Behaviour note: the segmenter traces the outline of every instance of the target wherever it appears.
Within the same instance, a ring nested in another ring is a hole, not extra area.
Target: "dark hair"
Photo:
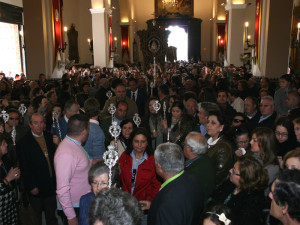
[[[125,104],[127,107],[128,109],[128,103],[126,101],[122,100],[118,101],[116,104],[116,108],[118,108],[120,104]]]
[[[276,185],[273,192],[273,196],[276,203],[280,206],[287,206],[288,213],[292,220],[297,220],[295,221],[300,222],[300,206],[299,208],[300,202],[300,170],[284,170],[279,173],[279,174],[277,178],[280,182],[276,184]]]
[[[239,96],[238,91],[235,89],[231,89],[228,91],[232,96],[237,97]]]
[[[219,111],[210,111],[209,114],[209,116],[216,116],[218,121],[220,124],[221,125],[226,125],[226,120],[222,113]]]
[[[229,224],[229,225],[233,225],[235,224],[233,220],[233,216],[231,211],[229,207],[228,209],[228,206],[220,204],[219,204],[211,207],[206,211],[204,215],[204,219],[208,219],[212,221],[214,224],[219,225],[225,225],[225,223],[219,220],[219,216],[222,214],[224,214],[228,220],[229,219],[231,221]]]
[[[95,98],[88,98],[84,103],[84,108],[86,115],[90,118],[94,117],[98,115],[99,115],[100,109],[100,105],[97,99]]]
[[[238,158],[238,161],[240,165],[239,171],[240,169],[240,178],[239,182],[240,186],[239,187],[241,191],[245,191],[249,193],[250,193],[256,190],[261,190],[265,189],[268,185],[268,180],[269,180],[267,171],[263,168],[262,164],[256,159],[250,155],[246,155],[248,156],[242,156]]]
[[[71,99],[67,101],[66,102],[64,106],[64,111],[70,111],[73,105],[74,104],[78,105],[78,103],[74,100]]]
[[[72,116],[69,119],[67,126],[67,135],[70,136],[79,136],[82,132],[83,130],[88,129],[89,123],[89,119],[86,115],[80,114],[76,114]]]
[[[172,105],[171,110],[175,107],[179,107],[177,108],[181,109],[182,113],[184,113],[184,106],[182,102],[183,101],[174,101]]]
[[[245,124],[244,126],[243,124],[239,126],[234,129],[234,138],[236,141],[237,137],[244,135],[248,135],[248,137],[250,137],[250,133],[249,129]]]
[[[159,86],[158,89],[160,91],[165,95],[169,95],[169,86],[165,84],[163,84]]]
[[[274,131],[276,131],[276,127],[278,126],[282,126],[286,128],[288,132],[288,140],[296,140],[296,137],[294,131],[294,125],[293,123],[288,116],[282,116],[278,118],[275,123],[274,127]]]
[[[236,116],[238,116],[242,117],[244,121],[243,120],[243,124],[247,124],[248,122],[248,118],[245,114],[240,112],[236,112],[233,116],[232,119],[232,123],[233,121]]]
[[[129,146],[127,146],[126,151],[126,152],[129,156],[133,150],[133,140],[135,136],[140,135],[144,135],[146,138],[148,143],[146,148],[145,151],[147,154],[148,155],[154,154],[153,153],[152,145],[151,138],[151,137],[149,133],[145,128],[139,127],[137,128],[135,128],[132,132],[129,139]]]
[[[33,99],[32,104],[33,107],[36,111],[38,109],[40,104],[41,104],[42,100],[42,99],[47,98],[45,96],[41,95],[42,96],[38,96]]]
[[[195,93],[191,91],[187,91],[189,92],[185,92],[183,96],[183,100],[186,101],[191,98],[195,98],[193,99],[197,100],[197,97]]]
[[[291,75],[287,74],[283,74],[285,75],[280,76],[280,79],[283,79],[290,83],[292,82],[292,78]]]
[[[37,94],[41,91],[39,90],[43,90],[39,87],[35,87],[37,88],[34,88],[32,92],[32,96],[35,97],[36,95]]]
[[[252,134],[256,134],[260,151],[260,156],[263,162],[263,166],[266,166],[270,164],[278,164],[277,157],[275,152],[276,148],[276,145],[275,136],[272,129],[265,127],[258,127],[253,130]]]
[[[5,141],[6,141],[4,134],[0,133],[0,145],[2,145],[2,142]],[[3,156],[1,152],[0,154],[0,161],[2,157]],[[1,172],[0,171],[0,173],[1,173]]]
[[[55,95],[55,91],[49,91],[46,95],[47,99],[51,98],[54,93]]]

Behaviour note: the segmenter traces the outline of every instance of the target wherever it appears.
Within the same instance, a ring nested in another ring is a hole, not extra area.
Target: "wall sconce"
[[[64,41],[65,39],[64,44],[62,48],[58,48],[58,51],[61,52],[61,51],[64,52],[67,46],[67,41],[66,43],[67,37],[67,33],[68,29],[65,25],[63,29],[64,31]]]
[[[87,40],[89,47],[89,49],[92,53],[93,51],[93,40],[89,38]]]

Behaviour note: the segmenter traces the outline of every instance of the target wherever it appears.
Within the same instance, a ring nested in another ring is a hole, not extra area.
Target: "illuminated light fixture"
[[[217,16],[217,20],[221,21],[225,21],[227,19],[223,16],[219,16],[218,18]]]
[[[248,35],[247,38],[249,41],[251,39],[251,35]]]
[[[125,18],[120,21],[123,23],[128,23],[129,22],[128,18]]]
[[[220,43],[223,44],[224,42],[223,38],[221,41],[220,39]]]
[[[64,30],[65,33],[66,31],[67,33],[68,29],[65,25]]]
[[[172,7],[177,6],[178,2],[177,0],[162,0],[162,3],[164,8],[168,7]]]
[[[245,0],[233,0],[232,3],[233,4],[237,5],[244,4],[245,4]]]
[[[88,37],[87,42],[90,43],[91,41],[90,37],[89,39]]]
[[[126,46],[126,42],[124,40],[122,43],[123,46]]]
[[[299,42],[300,26],[300,21],[297,25],[298,30],[297,31],[297,42]]]
[[[249,27],[249,22],[245,22],[245,27]]]
[[[221,38],[221,36],[218,36],[219,41]]]
[[[114,37],[114,41],[117,41],[117,37]]]

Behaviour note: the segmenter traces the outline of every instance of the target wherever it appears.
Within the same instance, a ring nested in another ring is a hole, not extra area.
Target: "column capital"
[[[91,14],[95,14],[104,13],[105,12],[105,8],[91,8],[90,10]]]

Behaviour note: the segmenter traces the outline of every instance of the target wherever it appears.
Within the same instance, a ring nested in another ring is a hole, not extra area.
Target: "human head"
[[[133,149],[133,143],[135,139],[136,136],[144,136],[147,142],[147,145],[145,151],[147,154],[148,155],[154,154],[153,153],[153,151],[151,143],[151,137],[149,133],[145,128],[141,127],[136,127],[132,132],[129,139],[129,145],[126,149],[126,152],[129,156]]]
[[[300,117],[297,118],[293,120],[294,128],[294,132],[296,136],[298,142],[300,142]]]
[[[90,185],[91,183],[92,191],[93,191],[95,195],[99,193],[99,191],[103,190],[103,189],[108,187],[109,175],[109,168],[105,165],[104,161],[99,161],[94,164],[93,164],[88,173],[88,178]],[[114,166],[112,169],[112,174],[111,181],[112,187],[117,187],[119,183],[119,177],[118,179],[119,173],[118,166]]]
[[[207,133],[214,139],[218,137],[223,134],[223,131],[225,126],[225,122],[226,122],[225,118],[220,111],[210,111],[209,114],[208,121],[206,125]]]
[[[169,143],[164,143],[159,145],[155,151],[154,155],[155,159],[155,164],[157,173],[161,176],[162,176],[162,172],[166,174],[173,175],[180,173],[184,168],[184,155],[182,150],[180,146],[176,144],[167,142]]]
[[[209,114],[210,111],[215,111],[219,110],[218,106],[214,103],[208,102],[203,102],[200,104],[198,104],[198,111],[199,111],[197,115],[198,115],[199,120],[200,124],[204,125],[208,122],[207,121]]]
[[[189,115],[194,116],[197,112],[197,100],[193,99],[195,98],[192,98],[188,99],[185,105],[186,113]]]
[[[205,212],[204,217],[203,225],[225,225],[225,221],[228,222],[227,225],[234,225],[233,218],[232,214],[229,208],[225,205],[214,205]],[[223,216],[222,218],[221,216],[222,214]],[[223,218],[224,217],[225,215],[225,218]]]
[[[234,130],[234,139],[236,144],[238,148],[244,148],[246,150],[248,148],[250,141],[250,133],[248,127],[244,125],[243,125],[236,127]]]
[[[289,89],[290,85],[292,80],[290,75],[289,74],[285,74],[281,76],[279,80],[279,84],[280,88]]]
[[[285,168],[290,169],[296,169],[300,170],[300,148],[295,148],[297,149],[292,150],[285,154],[284,158],[283,159],[283,163]]]
[[[260,84],[261,88],[268,88],[270,85],[270,80],[268,78],[264,77],[262,78],[261,79]]]
[[[69,119],[67,126],[67,135],[71,137],[79,137],[81,140],[81,142],[85,142],[88,137],[89,131],[89,119],[86,115],[80,114],[76,114],[72,116]]]
[[[254,115],[257,111],[257,101],[255,97],[250,96],[248,97],[244,100],[244,110],[246,114],[250,116]]]
[[[191,132],[186,136],[185,140],[184,149],[184,154],[187,159],[191,159],[197,157],[197,156],[206,154],[207,150],[207,141],[205,137],[200,133],[196,132]]]
[[[125,100],[126,96],[126,88],[124,84],[120,83],[116,86],[115,91],[115,93],[117,100]]]
[[[296,138],[294,132],[294,127],[292,121],[286,116],[281,116],[276,120],[274,128],[275,128],[274,132],[276,138],[279,143],[282,143],[288,140],[291,141],[296,140]]]
[[[238,113],[235,113],[232,119],[232,124],[230,124],[234,127],[241,126],[239,125],[245,124],[247,123],[247,119],[246,115],[240,112],[236,112]]]
[[[292,91],[294,92],[290,92],[287,97],[285,101],[285,103],[287,107],[287,108],[291,110],[300,106],[300,94],[296,91]]]
[[[135,92],[136,91],[138,87],[137,84],[137,80],[134,78],[129,78],[128,81],[128,86],[132,92]]]
[[[0,133],[0,159],[2,159],[3,155],[7,154],[7,145],[4,134]]]
[[[236,185],[239,189],[241,191],[245,191],[249,193],[250,193],[256,190],[262,190],[266,188],[268,184],[268,176],[267,171],[265,171],[262,165],[258,160],[253,157],[249,155],[245,156],[242,156],[238,158],[236,164],[235,162],[234,168],[230,169],[230,181]]]
[[[77,114],[79,114],[79,106],[77,102],[73,100],[69,100],[65,103],[64,107],[64,111],[67,118],[69,118],[74,115]]]
[[[88,94],[89,92],[90,87],[90,83],[85,81],[86,82],[83,82],[81,86],[82,86],[82,90],[84,94]]]
[[[95,98],[88,98],[84,103],[84,108],[86,115],[90,118],[94,117],[99,115],[100,107],[100,105],[97,99]]]
[[[40,134],[41,136],[45,127],[44,119],[42,115],[38,113],[35,113],[31,115],[29,119],[29,126],[31,130],[31,132],[35,134],[40,136]]]
[[[109,88],[109,80],[106,78],[101,78],[99,82],[99,85],[104,88],[107,89]]]
[[[35,87],[37,88],[34,88],[32,92],[32,96],[35,97],[44,95],[44,94],[43,90],[39,87]]]
[[[263,162],[264,167],[265,166],[273,163],[277,164],[277,159],[275,151],[276,147],[275,136],[271,128],[263,127],[259,127],[255,129],[254,129],[252,134],[252,138],[250,142],[251,146],[251,151],[255,153],[259,153],[260,156]]]
[[[137,199],[126,192],[116,188],[112,189],[105,189],[98,193],[98,194],[92,202],[89,213],[88,220],[90,225],[140,225],[143,214],[138,203]]]
[[[7,110],[7,112],[9,116],[8,123],[7,121],[8,126],[12,128],[12,127],[20,125],[19,124],[20,118],[20,114],[18,110],[14,108],[11,108]]]
[[[300,202],[300,170],[283,170],[278,174],[277,179],[273,182],[269,196],[272,200],[271,203],[270,214],[281,221],[284,224],[300,224],[300,206],[299,208]]]
[[[273,114],[275,109],[274,100],[273,102],[273,97],[271,96],[265,96],[263,97],[262,98],[260,104],[260,110],[262,115],[264,116],[268,116]]]
[[[219,90],[217,94],[217,102],[220,104],[226,104],[228,100],[228,96],[227,91],[223,90]]]
[[[177,119],[179,119],[182,115],[184,111],[184,106],[182,102],[180,101],[175,101],[172,106],[171,110],[172,116],[173,117]]]
[[[116,109],[115,116],[118,120],[124,120],[126,117],[127,112],[128,108],[128,106],[127,102],[123,101],[118,101],[116,105]]]
[[[46,96],[48,100],[51,104],[56,104],[57,103],[57,99],[58,99],[55,91],[49,91]]]
[[[128,119],[123,120],[120,124],[122,137],[123,136],[125,139],[129,139],[130,136],[132,132],[135,127],[135,125],[133,121]]]

